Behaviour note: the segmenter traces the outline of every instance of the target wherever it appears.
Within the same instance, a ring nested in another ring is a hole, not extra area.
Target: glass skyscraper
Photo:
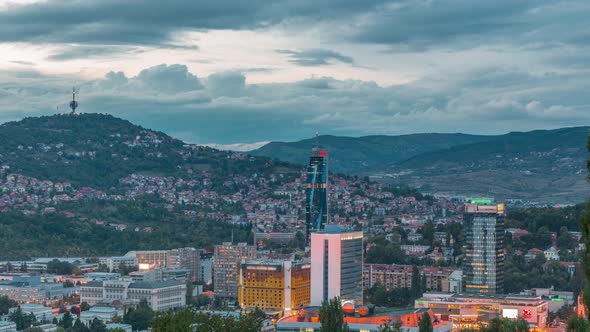
[[[306,190],[306,240],[309,241],[311,232],[322,230],[328,222],[328,175],[327,152],[321,151],[317,146],[313,149],[307,169]]]
[[[465,206],[464,224],[465,240],[464,246],[463,283],[465,292],[481,294],[499,294],[503,293],[504,275],[504,251],[505,245],[504,238],[505,234],[504,225],[504,204],[494,204],[488,200],[473,200]]]

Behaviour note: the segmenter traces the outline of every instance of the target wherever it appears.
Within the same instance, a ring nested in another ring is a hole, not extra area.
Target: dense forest
[[[68,218],[61,214],[52,214],[28,216],[18,213],[0,214],[0,259],[27,259],[32,257],[57,256],[84,256],[119,255],[131,250],[148,249],[167,249],[188,246],[200,248],[210,248],[214,245],[231,239],[233,233],[235,241],[248,241],[251,234],[247,227],[232,226],[224,223],[177,215],[164,209],[152,207],[144,203],[114,203],[97,202],[89,203],[85,208],[94,212],[96,217],[113,218],[126,221],[129,227],[123,231],[107,225],[98,225],[88,220],[81,220],[77,218]],[[152,232],[136,231],[134,225],[139,222],[143,225],[156,224]]]

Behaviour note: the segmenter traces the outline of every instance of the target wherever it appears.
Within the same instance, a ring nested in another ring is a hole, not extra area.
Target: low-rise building
[[[0,319],[0,332],[15,332],[16,330],[16,325],[14,322],[10,321],[1,321]]]
[[[183,281],[172,280],[149,282],[125,280],[118,280],[114,281],[94,281],[81,286],[80,301],[93,305],[100,303],[111,303],[116,300],[123,301],[132,301],[138,303],[142,300],[146,300],[149,306],[155,311],[164,311],[170,309],[182,307],[186,306],[186,285]]]
[[[132,326],[128,324],[114,323],[107,323],[106,326],[107,331],[116,330],[121,330],[124,332],[132,332]]]
[[[513,319],[522,318],[532,327],[542,328],[546,327],[549,309],[547,301],[538,296],[522,295],[474,294],[432,293],[425,293],[422,298],[415,301],[415,308],[428,308],[433,312],[437,320],[449,322],[461,329],[478,329],[485,325],[494,318],[504,318]]]
[[[80,320],[86,325],[90,325],[95,318],[105,323],[111,322],[116,317],[123,318],[124,311],[111,306],[92,306],[89,310],[81,312],[80,316]]]
[[[39,304],[22,304],[18,307],[20,307],[22,312],[28,314],[33,314],[37,321],[49,321],[53,319],[52,308]],[[19,308],[17,307],[11,308],[9,310],[10,314],[14,312]]]
[[[347,324],[351,332],[375,332],[380,331],[380,327],[384,324],[397,321],[402,322],[402,331],[418,331],[419,323],[425,312],[430,314],[433,325],[433,331],[438,332],[446,332],[451,330],[452,324],[448,322],[444,322],[437,320],[429,309],[417,309],[395,310],[388,312],[376,313],[368,307],[359,307],[355,309],[351,304],[347,304],[351,306],[351,311],[348,311],[349,308],[343,308],[345,312],[344,320]],[[319,315],[319,307],[306,307],[283,317],[276,323],[277,332],[292,332],[296,331],[315,332],[319,332],[321,323]]]

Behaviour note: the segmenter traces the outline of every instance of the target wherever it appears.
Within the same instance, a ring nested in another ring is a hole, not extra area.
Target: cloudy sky
[[[79,88],[80,112],[107,112],[193,143],[248,144],[272,140],[298,140],[319,133],[352,136],[383,134],[393,135],[420,132],[460,132],[489,134],[568,126],[590,125],[590,0],[504,0],[484,1],[462,0],[271,0],[166,0],[143,1],[133,0],[0,0],[0,122],[65,111],[72,85]]]

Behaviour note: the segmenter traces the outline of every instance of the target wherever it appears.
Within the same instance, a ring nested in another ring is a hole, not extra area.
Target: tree
[[[42,329],[38,327],[30,327],[25,329],[24,328],[23,332],[43,332],[43,329]]]
[[[585,332],[590,331],[590,324],[587,319],[582,318],[574,316],[568,322],[567,328],[567,332]]]
[[[427,311],[423,313],[422,318],[419,323],[419,332],[433,332],[433,327],[430,315],[428,311]]]
[[[174,312],[170,311],[165,313],[156,315],[151,323],[152,331],[155,332],[192,332],[192,326],[195,321],[195,314],[192,310],[188,309],[183,310],[178,312]]]
[[[402,324],[399,320],[397,321],[390,321],[379,326],[379,332],[402,332]]]
[[[100,320],[96,318],[94,318],[90,325],[90,332],[106,332],[106,325]]]
[[[64,328],[65,329],[67,329],[73,326],[73,319],[72,315],[68,312],[64,312],[63,316],[58,325]]]
[[[319,312],[320,328],[320,332],[343,332],[348,331],[348,327],[344,320],[344,314],[341,303],[340,298],[336,297],[326,301],[322,302]]]
[[[513,320],[505,318],[504,319],[494,318],[489,323],[487,327],[481,329],[481,331],[486,332],[527,332],[529,331],[527,322],[524,319],[520,318]]]
[[[11,299],[6,296],[0,296],[0,315],[4,315],[8,314],[10,308],[16,307],[18,305],[17,302]]]
[[[16,325],[18,331],[23,330],[31,326],[36,320],[35,316],[32,314],[24,314],[20,306],[18,306],[18,307],[13,313],[9,315],[9,320],[13,321]]]
[[[83,311],[88,311],[90,309],[90,305],[86,302],[82,302],[80,305],[80,310]]]
[[[417,266],[413,266],[412,270],[411,283],[411,292],[414,299],[418,298],[422,295],[421,288],[421,280],[419,270]]]
[[[189,305],[193,305],[194,303],[193,293],[195,286],[191,281],[187,281],[186,286],[186,304]]]
[[[146,330],[149,326],[154,314],[153,310],[148,306],[147,301],[143,298],[136,309],[129,309],[125,314],[123,318],[124,323],[132,325],[133,330]]]
[[[83,324],[79,318],[77,318],[74,323],[73,326],[73,330],[77,332],[89,332],[89,328],[88,328]]]

